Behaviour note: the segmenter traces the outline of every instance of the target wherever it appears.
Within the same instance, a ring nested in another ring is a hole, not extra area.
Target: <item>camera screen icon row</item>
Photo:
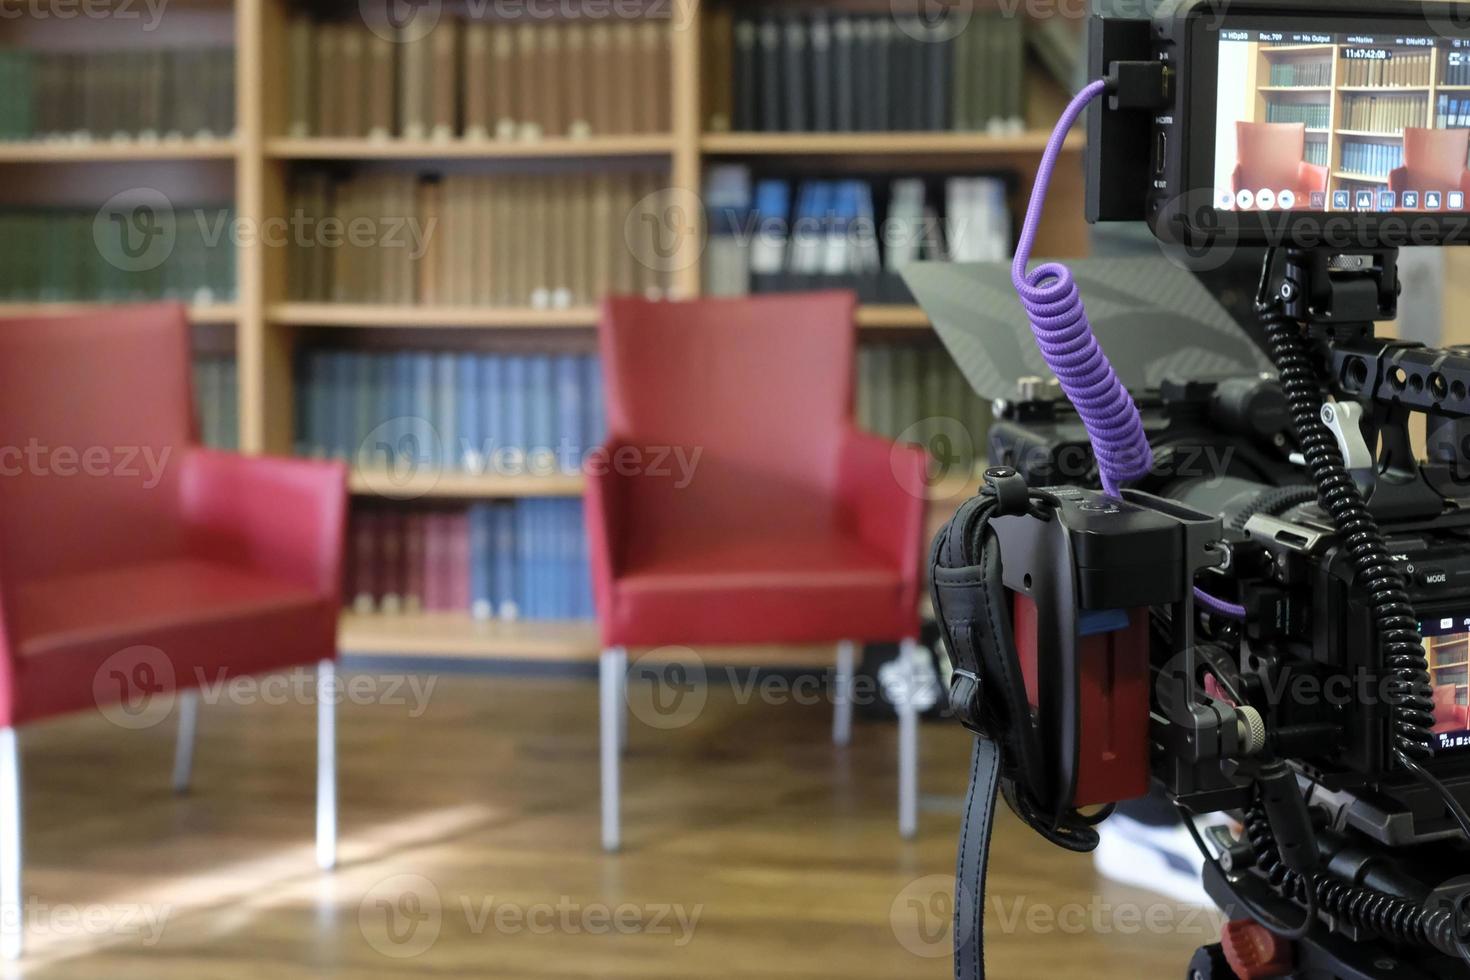
[[[1352,190],[1338,189],[1331,192],[1330,199],[1332,211],[1461,211],[1465,210],[1465,193],[1461,191],[1421,191],[1405,190],[1400,192],[1384,189],[1368,189]],[[1278,190],[1222,189],[1217,192],[1217,207],[1222,210],[1291,210],[1297,205],[1297,195],[1289,189]],[[1311,210],[1325,210],[1328,199],[1326,192],[1312,191],[1307,199]]]

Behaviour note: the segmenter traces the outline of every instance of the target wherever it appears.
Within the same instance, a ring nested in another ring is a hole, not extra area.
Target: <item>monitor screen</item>
[[[1224,28],[1220,30],[1214,168],[1215,208],[1234,211],[1399,212],[1447,214],[1466,211],[1470,185],[1466,143],[1470,136],[1470,40],[1399,34],[1327,33]]]
[[[1467,702],[1467,672],[1470,661],[1470,617],[1460,615],[1428,617],[1421,623],[1421,627],[1434,695],[1435,732],[1436,746],[1440,751],[1470,748],[1470,706]]]

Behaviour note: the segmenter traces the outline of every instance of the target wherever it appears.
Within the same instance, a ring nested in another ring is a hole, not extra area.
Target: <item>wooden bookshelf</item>
[[[344,654],[465,659],[529,659],[555,661],[595,660],[600,649],[595,624],[584,622],[477,620],[467,614],[363,615],[345,611],[339,630],[339,644]]]
[[[523,475],[475,474],[471,473],[422,471],[408,475],[398,474],[385,470],[356,470],[351,474],[349,486],[354,495],[407,499],[435,498],[448,499],[495,499],[525,497],[579,497],[584,492],[586,480],[579,474]]]
[[[599,317],[596,307],[575,307],[556,309],[474,307],[433,307],[381,304],[348,304],[287,302],[270,305],[265,316],[271,323],[284,326],[371,328],[455,328],[532,329],[585,328],[595,326]]]
[[[99,308],[105,304],[80,302],[26,302],[22,303],[0,303],[0,317],[22,317],[59,316],[80,313]],[[190,305],[188,309],[189,320],[196,325],[234,325],[240,318],[240,307],[234,303]]]
[[[164,161],[207,161],[232,160],[243,150],[240,142],[233,139],[195,139],[191,140],[126,141],[97,140],[79,141],[0,142],[0,163],[134,163]]]
[[[1046,130],[1034,130],[1011,135],[996,135],[980,132],[804,133],[714,133],[704,135],[699,143],[703,152],[713,155],[766,155],[789,156],[827,155],[900,156],[987,156],[1000,154],[1041,153],[1051,133]],[[1067,138],[1063,148],[1070,152],[1080,151],[1085,146],[1081,132],[1074,131]]]
[[[671,154],[676,144],[672,135],[593,136],[585,139],[549,138],[529,141],[463,140],[438,140],[295,138],[273,138],[266,141],[265,151],[269,158],[285,160],[458,160],[659,157]]]
[[[1068,97],[1034,65],[1026,93],[1027,130],[1012,134],[929,132],[810,134],[705,132],[702,106],[702,24],[707,2],[692,0],[679,5],[680,26],[670,34],[667,86],[672,124],[669,133],[523,141],[290,138],[287,25],[295,0],[212,0],[192,6],[221,21],[235,48],[236,133],[225,140],[0,143],[0,165],[115,168],[139,173],[138,182],[181,168],[225,173],[235,214],[244,227],[258,229],[287,218],[291,175],[309,164],[367,169],[437,162],[468,170],[479,162],[495,172],[544,167],[591,174],[647,160],[668,174],[669,186],[699,195],[707,164],[732,158],[797,158],[801,167],[896,172],[971,168],[1017,175],[1011,202],[1017,222],[1051,123]],[[435,307],[293,302],[289,299],[286,250],[252,237],[237,248],[237,302],[192,308],[191,317],[235,350],[238,375],[239,444],[246,453],[290,454],[295,448],[294,363],[301,338],[320,330],[525,331],[587,331],[598,322],[595,306],[560,309]],[[597,634],[591,623],[477,622],[465,615],[360,616],[349,613],[341,621],[344,652],[382,655],[583,659],[596,653]],[[356,472],[350,480],[355,495],[468,499],[580,495],[586,482],[579,475],[508,477],[449,473],[416,475],[404,485],[385,472]],[[1037,249],[1047,256],[1084,255],[1087,249],[1082,170],[1076,160],[1057,168]],[[863,330],[920,332],[931,328],[923,312],[911,304],[862,306],[857,319]],[[677,267],[671,291],[688,298],[701,295],[700,262]],[[0,304],[0,315],[72,311],[88,304]],[[950,500],[964,488],[948,482],[933,490],[935,499]],[[1084,140],[1078,129],[1064,143],[1068,154],[1080,153]]]

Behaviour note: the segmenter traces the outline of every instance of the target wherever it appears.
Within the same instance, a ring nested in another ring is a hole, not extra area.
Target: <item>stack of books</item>
[[[359,614],[465,613],[483,620],[588,620],[594,615],[581,500],[560,498],[477,503],[466,507],[407,508],[370,503],[357,504],[351,516],[344,597]]]
[[[1332,64],[1330,60],[1293,61],[1276,62],[1271,65],[1269,76],[1269,85],[1275,87],[1322,87],[1331,85]]]
[[[964,3],[969,21],[836,13],[820,8],[800,14],[735,13],[728,7],[712,10],[705,33],[706,115],[709,130],[788,132],[926,130],[1014,132],[1024,128],[1025,19],[1019,15],[980,11]]]
[[[710,168],[704,185],[709,239],[704,258],[706,292],[726,296],[820,288],[851,288],[863,302],[906,303],[913,300],[898,274],[907,263],[921,258],[960,261],[1005,261],[1013,245],[1006,181],[997,177],[951,176],[904,177],[889,179],[818,179],[754,178],[748,167],[733,164]]]
[[[0,49],[0,140],[13,141],[44,139],[180,139],[228,137],[235,131],[235,90],[234,49],[226,47],[66,51]]]
[[[507,476],[580,472],[586,452],[603,444],[606,429],[599,364],[595,356],[580,354],[515,354],[413,351],[377,352],[311,347],[300,357],[296,395],[298,455],[343,459],[367,469],[390,467],[396,472],[450,471]]]
[[[197,412],[203,444],[209,448],[235,450],[239,448],[239,426],[236,360],[233,355],[195,354],[193,379]]]
[[[1343,95],[1343,113],[1339,128],[1398,135],[1406,126],[1423,127],[1426,120],[1428,101],[1427,95],[1354,95]]]
[[[288,31],[290,74],[289,135],[391,139],[522,139],[670,132],[671,107],[669,21],[589,16],[563,21],[527,17],[508,21],[440,18],[437,4],[431,13],[421,8],[396,27],[361,20],[316,22],[301,14],[292,19]]]
[[[1431,55],[1393,51],[1388,58],[1344,58],[1341,64],[1337,84],[1341,86],[1368,87],[1428,86],[1430,79]]]
[[[666,210],[674,196],[666,178],[654,173],[423,175],[415,173],[376,173],[338,179],[317,170],[298,175],[289,200],[292,235],[288,293],[295,300],[406,304],[557,308],[593,303],[609,292],[666,298],[674,271],[663,250]]]
[[[1398,144],[1371,143],[1355,141],[1345,141],[1342,145],[1342,167],[1348,173],[1386,178],[1391,170],[1403,165],[1403,146]]]
[[[863,343],[857,352],[856,411],[858,426],[873,433],[919,444],[938,458],[956,455],[967,457],[969,464],[985,456],[991,414],[989,405],[973,391],[946,350],[940,346],[890,343]]]
[[[232,301],[236,294],[236,231],[233,211],[227,207],[164,207],[144,202],[133,205],[122,203],[99,210],[46,208],[0,211],[0,241],[9,248],[0,264],[0,302],[127,302],[168,299],[201,305]]]

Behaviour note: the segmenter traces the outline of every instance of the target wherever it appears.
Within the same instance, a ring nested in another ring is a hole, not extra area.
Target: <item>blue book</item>
[[[374,356],[366,351],[357,351],[350,354],[351,420],[348,459],[354,465],[368,464],[367,443],[373,429],[374,401]]]
[[[584,443],[588,448],[602,447],[606,442],[608,437],[606,420],[606,411],[603,376],[599,356],[593,355],[585,358],[583,368],[585,398],[584,396],[586,433],[584,437]]]
[[[355,413],[353,409],[352,388],[353,354],[346,351],[334,351],[328,354],[329,398],[329,428],[327,438],[327,456],[345,461],[349,456],[355,419]]]
[[[405,436],[399,450],[409,457],[407,464],[412,471],[430,468],[436,463],[433,457],[434,375],[434,356],[429,353],[413,353],[412,357],[413,371],[411,394],[411,410],[405,425]]]
[[[502,430],[505,414],[502,402],[503,388],[503,359],[497,355],[479,355],[480,405],[481,419],[479,429],[483,455],[482,463],[486,472],[497,474],[503,471],[500,455],[504,434]]]
[[[303,454],[323,458],[327,453],[327,436],[329,425],[329,394],[327,371],[328,358],[326,350],[314,349],[306,354],[304,369],[305,400],[307,405],[306,422],[302,435],[305,445]]]
[[[516,598],[515,603],[521,617],[528,619],[535,618],[532,600],[534,585],[532,506],[535,500],[521,499],[515,504],[515,532],[518,557]]]
[[[495,606],[499,617],[506,619],[515,619],[517,615],[516,601],[517,583],[517,564],[516,517],[518,508],[512,503],[498,503],[493,505],[493,534]]]
[[[382,450],[387,456],[389,463],[396,467],[406,464],[402,439],[406,429],[406,420],[412,416],[414,408],[414,389],[415,361],[412,355],[406,352],[396,352],[390,356],[391,365],[390,370],[391,377],[389,397],[391,408],[389,416],[393,423],[385,429]]]
[[[372,377],[371,442],[366,448],[371,465],[384,468],[389,462],[389,449],[383,445],[384,436],[392,430],[388,424],[396,415],[394,404],[395,390],[394,372],[397,355],[375,354],[372,358]]]
[[[565,473],[580,473],[585,447],[583,440],[583,401],[582,357],[578,355],[562,355],[557,358],[554,366],[556,381],[556,451],[559,469]]]
[[[484,436],[481,429],[482,411],[481,407],[482,393],[479,356],[471,353],[461,353],[456,356],[458,373],[457,396],[458,421],[456,427],[458,442],[455,465],[469,472],[483,472],[483,459],[482,455]]]
[[[576,617],[580,619],[590,619],[595,617],[595,604],[592,586],[590,563],[590,544],[586,527],[585,512],[580,501],[576,501],[575,516],[575,530],[577,546],[577,560],[576,576],[579,598],[576,610]]]
[[[555,470],[555,402],[556,392],[553,382],[552,358],[548,355],[533,355],[529,361],[528,391],[530,420],[529,445],[534,472],[540,474],[549,473]]]
[[[492,578],[494,567],[492,533],[492,503],[482,502],[472,505],[469,514],[469,558],[471,613],[475,619],[484,620],[492,618],[494,614],[494,590]]]
[[[457,374],[456,355],[451,352],[441,352],[435,358],[434,426],[438,434],[437,452],[434,463],[439,470],[445,471],[456,468],[459,442],[457,430]]]
[[[525,462],[530,440],[530,424],[528,408],[529,361],[526,356],[512,355],[505,358],[504,394],[502,401],[506,415],[505,423],[504,444],[510,472],[521,474],[525,472]]]

